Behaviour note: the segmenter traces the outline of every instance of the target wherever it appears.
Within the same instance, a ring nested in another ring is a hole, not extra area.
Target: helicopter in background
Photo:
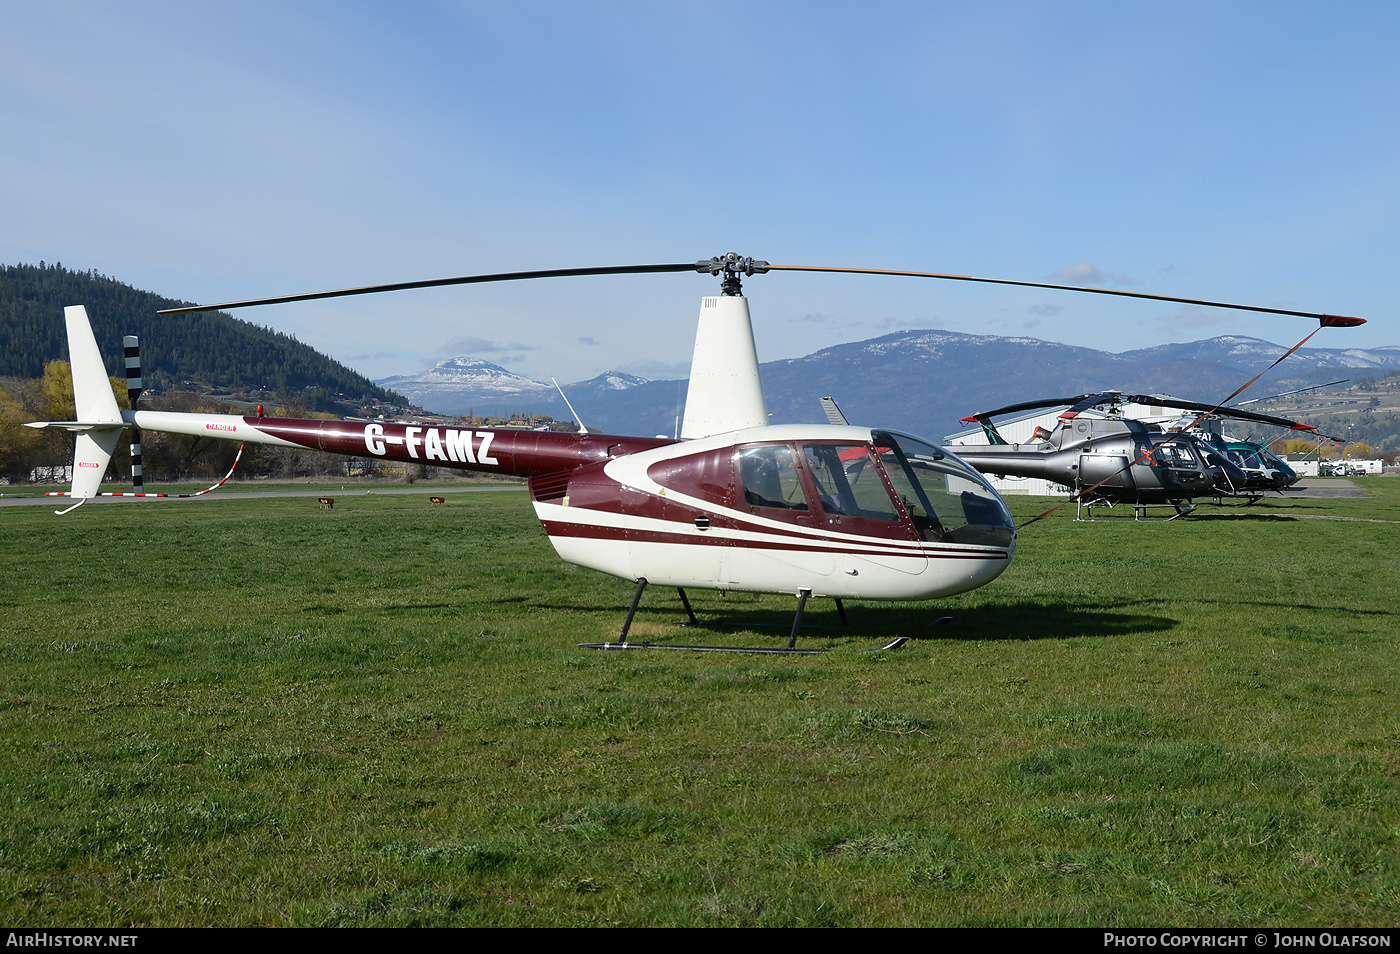
[[[1248,479],[1247,490],[1281,491],[1297,483],[1301,478],[1292,466],[1269,449],[1266,443],[1258,443],[1247,438],[1243,440],[1230,439],[1221,433],[1207,429],[1204,436],[1208,443],[1244,470]],[[1266,415],[1249,416],[1250,412],[1241,412],[1245,406],[1348,383],[1350,379],[1342,379],[1328,383],[1290,390],[1266,397],[1243,401],[1228,410],[1238,412],[1224,416],[1287,428],[1291,431],[1310,429],[1305,425],[1279,417],[1271,418]],[[1173,407],[1185,406],[1180,402],[1165,395],[1153,395]],[[1336,441],[1319,434],[1319,438]]]
[[[1242,489],[1247,496],[1266,491],[1280,491],[1296,483],[1301,478],[1290,465],[1268,449],[1265,444],[1228,438],[1219,429],[1192,417],[1197,412],[1208,412],[1210,417],[1262,424],[1286,429],[1291,432],[1309,432],[1313,438],[1334,443],[1346,443],[1345,439],[1321,434],[1317,427],[1281,417],[1243,410],[1241,406],[1222,408],[1181,399],[1170,395],[1158,393],[1147,396],[1133,395],[1126,400],[1139,404],[1146,403],[1189,412],[1164,430],[1175,431],[1189,428],[1194,421],[1197,425],[1193,430],[1206,444],[1229,460],[1245,472],[1246,481]],[[1343,383],[1339,381],[1272,396],[1279,397]],[[1244,404],[1272,399],[1264,398]]]
[[[1147,405],[1316,432],[1313,426],[1258,413],[1186,401],[1166,395],[1124,395],[1116,390],[1020,403],[962,418],[965,424],[979,423],[988,444],[957,444],[956,453],[983,473],[1045,479],[1071,488],[1081,519],[1085,508],[1129,503],[1139,519],[1150,505],[1171,505],[1179,516],[1194,509],[1194,498],[1258,500],[1264,491],[1279,489],[1297,481],[1298,475],[1278,458],[1256,444],[1226,441],[1219,433],[1190,428],[1190,415],[1171,425],[1176,415],[1161,416],[1156,423],[1124,416],[1125,404]],[[994,419],[1008,414],[1065,406],[1052,429],[1037,427],[1028,441],[1012,443],[1002,436]]]
[[[1245,491],[1281,491],[1297,483],[1302,478],[1288,463],[1268,449],[1266,445],[1249,441],[1232,440],[1221,434],[1211,434],[1204,439],[1210,446],[1237,465],[1246,475]]]

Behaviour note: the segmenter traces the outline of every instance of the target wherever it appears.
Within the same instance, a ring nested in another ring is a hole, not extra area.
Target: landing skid
[[[1261,493],[1259,494],[1241,494],[1230,496],[1216,496],[1213,500],[1213,505],[1219,507],[1246,507],[1251,506],[1261,500],[1265,496]],[[1243,501],[1238,503],[1226,503],[1225,500]]]
[[[1163,521],[1168,522],[1189,514],[1197,510],[1197,505],[1189,501],[1178,501],[1150,503],[1138,501],[1132,502],[1134,521],[1143,521],[1149,517],[1149,507],[1172,507],[1176,512]],[[1093,507],[1102,507],[1112,509],[1117,501],[1101,498],[1090,500],[1076,500],[1076,522],[1097,522],[1092,516]]]
[[[766,655],[818,655],[828,653],[831,649],[798,649],[795,644],[800,631],[806,603],[811,596],[811,590],[801,590],[798,595],[798,605],[792,625],[788,645],[784,647],[748,647],[640,642],[629,642],[627,638],[643,592],[648,584],[647,578],[640,578],[618,641],[602,643],[578,644],[579,648],[587,648],[606,651],[640,649],[682,650],[700,652],[721,652]],[[702,625],[697,619],[684,590],[678,587],[678,592],[688,617],[688,623],[682,624],[698,627]],[[900,635],[874,651],[891,651],[899,648],[911,638]],[[843,625],[848,624],[843,602],[837,598],[836,605]],[[951,617],[943,617],[930,625],[937,625],[951,620]]]
[[[643,642],[638,643],[621,642],[617,643],[578,644],[580,648],[589,648],[599,650],[656,649],[695,651],[700,652],[725,652],[770,655],[816,655],[828,653],[830,649],[779,648],[775,647],[732,647],[722,646],[670,644]],[[898,648],[908,637],[900,637],[882,649]]]

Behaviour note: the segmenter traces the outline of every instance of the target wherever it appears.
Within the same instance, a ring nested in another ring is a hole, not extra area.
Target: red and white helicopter
[[[139,430],[143,429],[526,477],[536,514],[561,559],[638,583],[619,641],[588,645],[600,649],[660,648],[812,653],[795,645],[807,599],[833,597],[844,619],[843,599],[918,600],[949,596],[987,584],[1003,573],[1015,553],[1016,529],[1006,505],[981,474],[947,450],[898,431],[845,425],[769,425],[747,300],[741,293],[741,277],[781,270],[900,275],[1060,289],[1314,317],[1324,326],[1361,324],[1359,319],[1060,285],[888,270],[773,265],[732,253],[695,263],[574,269],[481,275],[163,310],[175,314],[445,285],[568,276],[692,271],[721,277],[721,294],[702,301],[680,440],[550,432],[130,410],[119,411],[83,305],[65,309],[78,420],[30,424],[77,432],[70,511],[96,495],[123,428],[134,427],[133,470],[139,468]],[[685,587],[795,594],[799,602],[787,647],[759,649],[627,642],[627,634],[647,584],[677,587],[693,623]],[[128,388],[133,408],[141,389],[138,343],[127,337]]]

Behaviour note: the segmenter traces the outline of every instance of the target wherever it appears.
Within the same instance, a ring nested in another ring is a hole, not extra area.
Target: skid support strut
[[[648,580],[644,577],[638,579],[636,590],[619,637],[620,646],[626,647],[628,634],[644,590],[648,584]]]
[[[786,647],[746,647],[640,642],[628,642],[628,634],[642,595],[648,582],[644,577],[637,581],[637,588],[617,642],[590,644],[579,644],[580,648],[588,648],[602,650],[658,649],[774,655],[816,655],[830,652],[827,648],[811,649],[797,648],[795,644],[800,631],[806,603],[813,596],[810,588],[798,591],[798,604]],[[678,587],[678,592],[692,624],[699,625],[683,589]],[[908,641],[908,637],[901,636],[880,647],[878,651],[895,650]],[[844,624],[846,619],[843,603],[837,599],[837,607]]]
[[[677,591],[689,619],[689,625],[694,626],[698,626],[699,624],[685,592],[683,588],[677,587]]]
[[[811,591],[804,589],[799,592],[798,604],[791,631],[790,639],[787,647],[790,651],[795,648],[795,644],[799,633],[805,605],[811,595]]]

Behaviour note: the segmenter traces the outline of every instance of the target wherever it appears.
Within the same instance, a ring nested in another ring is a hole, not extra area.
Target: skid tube
[[[635,649],[657,649],[702,652],[721,652],[766,655],[819,655],[829,653],[830,649],[802,649],[795,646],[799,634],[806,602],[811,596],[811,590],[801,590],[798,595],[799,600],[787,647],[748,647],[655,643],[644,641],[640,643],[629,642],[627,637],[642,595],[649,581],[643,577],[638,580],[629,610],[617,642],[577,644],[579,648],[609,651]],[[689,625],[699,625],[683,589],[677,588],[689,619]],[[899,636],[874,651],[887,651],[900,648],[911,637]],[[842,623],[847,623],[844,607],[838,599],[837,604]]]

